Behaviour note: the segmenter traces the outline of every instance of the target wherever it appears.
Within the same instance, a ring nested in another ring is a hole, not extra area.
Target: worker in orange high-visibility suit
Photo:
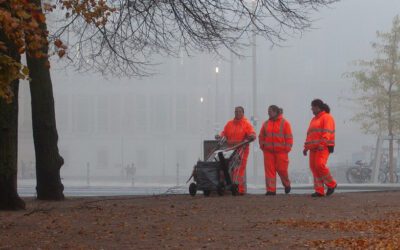
[[[306,156],[308,151],[310,151],[309,160],[310,168],[314,178],[314,185],[315,193],[312,194],[313,197],[321,197],[325,196],[325,192],[324,185],[327,186],[327,190],[326,195],[328,196],[332,194],[337,186],[337,182],[333,178],[327,165],[328,158],[330,153],[333,153],[335,142],[335,122],[330,112],[329,106],[319,99],[314,99],[311,104],[311,108],[314,115],[310,123],[307,133],[307,137],[304,146],[303,154]]]
[[[286,194],[290,193],[291,187],[288,172],[289,159],[288,154],[291,150],[293,143],[293,138],[290,123],[282,117],[283,110],[275,105],[271,105],[268,110],[269,119],[262,125],[259,135],[259,143],[264,156],[264,165],[266,185],[266,195],[276,195],[276,172],[280,177],[281,181],[285,189]]]
[[[255,140],[256,136],[254,129],[251,124],[244,115],[244,108],[240,106],[235,108],[235,116],[233,120],[228,121],[220,135],[216,135],[216,139],[220,139],[221,137],[225,137],[227,141],[228,146],[234,146],[246,140],[251,141]],[[246,193],[245,175],[247,160],[249,153],[249,145],[247,144],[244,149],[241,162],[239,167],[235,169],[232,175],[232,180],[236,180],[238,185],[238,192],[241,196]]]

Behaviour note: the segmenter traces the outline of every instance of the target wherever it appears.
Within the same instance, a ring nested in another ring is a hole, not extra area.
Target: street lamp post
[[[233,59],[234,57],[233,52],[230,52],[230,106],[229,108],[230,110],[234,108],[234,90],[234,64]]]
[[[204,128],[203,127],[204,123],[202,119],[204,117],[203,110],[203,106],[204,98],[202,97],[200,97],[200,122],[199,120],[200,128],[200,155],[199,159],[202,159],[203,155],[204,155],[203,150],[203,132]]]
[[[257,126],[258,117],[257,110],[257,81],[256,74],[257,76],[256,65],[256,36],[255,27],[253,24],[252,39],[252,85],[253,115],[253,125],[255,130],[258,131]],[[256,184],[257,176],[257,160],[256,149],[257,151],[256,143],[253,143],[253,168],[254,180]],[[254,12],[256,7],[255,5],[257,3],[253,0],[252,3],[252,8]]]
[[[215,117],[215,133],[218,133],[218,114],[219,116],[218,111],[218,81],[219,67],[216,67],[215,70],[215,102],[215,111],[214,109]]]
[[[207,99],[206,106],[207,104],[206,109],[207,110],[210,112],[211,108],[212,110],[211,103],[212,98],[211,95],[212,95],[211,90],[211,84],[208,84],[207,88],[207,92],[206,101]],[[206,134],[210,133],[212,129],[211,120],[210,116],[207,113],[206,118]]]

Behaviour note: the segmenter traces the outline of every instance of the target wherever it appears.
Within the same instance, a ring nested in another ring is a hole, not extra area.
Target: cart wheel
[[[197,185],[195,183],[191,183],[189,186],[189,192],[191,196],[195,196],[197,191]]]
[[[207,197],[210,196],[211,191],[209,190],[203,190],[204,197],[205,196]]]
[[[224,194],[225,189],[223,184],[219,184],[221,185],[218,185],[217,190],[217,192],[219,196],[223,196]]]
[[[232,184],[231,189],[232,195],[235,196],[238,194],[238,185],[236,184]]]

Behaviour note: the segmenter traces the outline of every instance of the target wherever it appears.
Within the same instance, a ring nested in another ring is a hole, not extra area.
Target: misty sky
[[[294,135],[295,145],[291,154],[291,167],[307,170],[307,159],[302,156],[301,151],[309,121],[312,117],[309,104],[313,98],[320,98],[329,104],[337,125],[335,154],[330,159],[330,163],[350,161],[353,153],[360,150],[363,145],[373,146],[375,138],[361,133],[358,124],[351,123],[350,119],[354,112],[351,104],[339,99],[351,93],[351,80],[343,77],[343,73],[354,70],[350,62],[359,59],[369,59],[374,56],[370,43],[376,40],[376,31],[390,31],[393,17],[400,12],[400,0],[344,0],[313,15],[315,20],[312,30],[307,31],[301,36],[296,34],[281,45],[271,48],[269,42],[257,39],[257,55],[258,109],[260,119],[264,121],[267,115],[266,110],[269,105],[276,104],[284,109],[284,116],[291,122]],[[233,108],[229,107],[230,85],[230,63],[208,54],[194,54],[190,57],[183,54],[181,58],[157,59],[161,64],[154,69],[159,73],[151,78],[138,79],[116,78],[110,76],[106,78],[89,72],[84,74],[62,69],[55,64],[52,68],[52,75],[56,100],[57,119],[58,127],[62,127],[63,101],[56,98],[61,95],[90,95],[111,96],[116,100],[127,93],[138,93],[158,96],[160,92],[186,95],[193,99],[183,104],[188,110],[183,119],[192,120],[199,117],[214,127],[215,95],[215,84],[218,83],[220,126],[233,116]],[[251,58],[234,59],[233,67],[234,97],[234,106],[240,105],[245,107],[245,114],[249,119],[252,114],[251,79]],[[188,147],[191,152],[185,160],[188,173],[200,152],[200,137],[195,137],[180,144],[183,148]],[[187,126],[192,134],[211,139],[214,133],[212,128],[204,129],[205,123]],[[155,149],[153,157],[161,159],[154,162],[153,173],[159,173],[160,164],[165,164],[165,154]],[[114,105],[111,98],[109,120],[117,114],[119,119],[125,115],[120,105]],[[60,130],[60,148],[74,140],[73,136]],[[128,145],[123,156],[129,161],[129,154],[133,155],[132,162],[141,151],[130,152]],[[114,146],[106,149],[115,151],[115,155],[120,155],[120,147]],[[183,137],[177,129],[173,135],[178,140]],[[159,140],[159,135],[145,139],[155,142]],[[84,99],[77,107],[79,109],[88,104]],[[159,121],[168,120],[161,111]],[[215,69],[216,65],[220,71],[216,80]],[[174,167],[162,166],[172,173]],[[259,172],[263,174],[263,167],[260,163]],[[85,160],[79,161],[75,159],[76,164],[82,164]],[[243,53],[251,56],[250,49]],[[200,104],[200,97],[204,97],[204,103]],[[229,59],[229,53],[221,52]],[[85,157],[84,151],[78,157]],[[173,109],[180,108],[178,103]],[[156,128],[163,129],[163,125]]]

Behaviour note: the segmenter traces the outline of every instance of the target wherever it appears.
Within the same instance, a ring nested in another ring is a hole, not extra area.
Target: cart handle
[[[236,149],[250,143],[252,141],[248,140],[246,140],[236,145],[229,148],[223,149],[224,152]]]

